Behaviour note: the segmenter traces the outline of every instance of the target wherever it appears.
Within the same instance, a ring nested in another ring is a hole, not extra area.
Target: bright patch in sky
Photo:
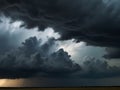
[[[70,40],[60,42],[62,41],[60,41],[58,42],[60,46],[59,48],[62,48],[70,54],[68,55],[71,55],[72,60],[73,60],[77,63],[81,64],[87,59],[85,58],[90,58],[88,57],[93,58],[94,57],[98,59],[101,59],[105,53],[105,48],[96,47],[92,46],[86,46],[86,43],[84,42],[80,42],[78,43],[74,42],[74,39]]]
[[[11,32],[12,33],[14,33],[16,29],[17,30],[18,30],[22,24],[22,22],[21,21],[17,21],[11,24],[12,27]]]
[[[78,43],[74,42],[74,39],[66,41],[62,41],[62,42],[63,43],[59,42],[60,47],[58,48],[62,48],[66,51],[71,55],[73,56],[77,53],[76,52],[77,49],[82,47],[85,43],[83,42]]]
[[[1,22],[2,21],[0,24],[0,33],[1,31],[0,35],[2,35],[6,38],[7,36],[8,38],[7,37],[8,41],[10,41],[12,45],[16,46],[20,46],[22,42],[23,42],[27,39],[31,37],[32,37],[36,36],[38,39],[42,39],[43,42],[41,43],[45,43],[48,39],[49,38],[54,37],[56,39],[60,38],[60,35],[58,33],[54,32],[54,31],[53,29],[49,27],[47,28],[43,31],[37,31],[39,30],[38,27],[30,29],[28,29],[24,27],[20,27],[23,23],[24,22],[20,21],[11,22],[11,19],[9,18],[7,18],[3,16],[1,17],[0,18]]]

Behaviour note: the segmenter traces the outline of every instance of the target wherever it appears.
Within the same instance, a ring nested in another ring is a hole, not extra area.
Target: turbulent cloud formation
[[[98,60],[94,58],[89,58],[84,61],[84,65],[82,66],[79,65],[79,64],[72,62],[74,61],[70,59],[70,55],[62,49],[57,50],[55,47],[55,41],[57,41],[53,38],[50,38],[47,42],[41,45],[41,39],[38,40],[36,37],[30,37],[29,39],[25,40],[26,41],[22,43],[22,46],[17,49],[10,51],[0,56],[0,78],[27,78],[36,76],[53,77],[64,76],[68,76],[90,78],[97,78],[110,77],[119,76],[120,71],[119,73],[120,68],[118,67],[110,67],[107,62],[102,60]],[[53,51],[54,49],[54,53]]]
[[[14,49],[10,50],[4,54],[1,54],[0,57],[0,78],[7,78],[11,79],[20,78],[28,78],[37,76],[38,77],[42,77],[40,76],[47,77],[62,77],[69,76],[81,78],[96,78],[113,77],[118,76],[120,75],[119,73],[120,67],[113,66],[109,66],[107,62],[103,60],[98,60],[94,58],[88,58],[85,60],[84,61],[82,66],[74,62],[73,61],[70,57],[71,57],[69,54],[62,49],[57,50],[59,49],[57,47],[56,40],[53,38],[49,38],[47,42],[43,44],[41,44],[42,40],[35,37],[30,37],[30,38],[25,40],[19,48]]]
[[[110,46],[119,47],[120,45],[119,43],[118,43],[120,39],[119,34],[119,28],[120,30],[119,24],[120,20],[119,19],[119,12],[118,14],[119,9],[120,9],[118,4],[120,3],[119,0],[114,0],[116,1],[110,0],[85,0],[75,0],[77,1],[69,0],[65,0],[67,1],[61,0],[33,0],[23,0],[25,1],[17,0],[12,1],[10,0],[1,0],[1,4],[0,6],[1,12],[4,12],[4,14],[11,17],[15,20],[22,20],[26,23],[21,26],[27,26],[25,27],[30,28],[38,26],[41,29],[39,30],[43,30],[47,27],[52,27],[62,35],[60,40],[64,40],[74,38],[78,40],[76,41],[85,41],[89,43],[90,44],[102,46]]]
[[[61,76],[65,74],[75,72],[79,70],[81,70],[81,68],[78,64],[74,63],[73,62],[70,58],[70,57],[67,52],[66,52],[62,49],[59,50],[53,53],[50,53],[54,44],[55,40],[55,39],[52,38],[48,40],[49,41],[42,45],[40,45],[42,40],[37,40],[37,38],[36,37],[32,37],[28,39],[22,44],[24,45],[15,50],[8,52],[5,54],[0,56],[0,77],[3,78],[25,78],[30,77],[36,74],[41,73],[48,73],[61,75]]]
[[[37,27],[40,29],[38,30],[43,30],[47,27],[50,27],[55,28],[53,29],[61,34],[60,40],[76,39],[76,41],[82,41],[87,42],[88,45],[93,45],[97,46],[110,47],[120,48],[120,35],[119,37],[120,31],[119,32],[120,26],[120,24],[119,26],[120,20],[120,15],[119,11],[120,9],[120,5],[119,7],[120,1],[118,0],[75,0],[77,1],[69,0],[28,0],[20,1],[22,0],[12,0],[14,1],[8,0],[1,0],[0,3],[0,12],[5,14],[7,17],[11,17],[13,21],[16,20],[21,20],[24,22],[21,26],[21,27],[25,26],[27,28],[32,28]]]
[[[119,33],[120,26],[119,25],[120,21],[119,12],[120,8],[118,4],[120,1],[118,0],[112,1],[114,0],[75,0],[77,1],[69,0],[0,0],[0,14],[6,15],[7,19],[3,17],[0,19],[0,42],[2,42],[0,45],[0,78],[25,78],[39,75],[54,76],[69,76],[76,75],[80,77],[96,78],[105,77],[120,76],[119,67],[110,67],[107,61],[93,59],[85,60],[83,67],[73,61],[70,56],[65,50],[60,48],[60,46],[58,50],[57,42],[64,40],[68,40],[75,39],[76,42],[83,41],[87,43],[87,45],[99,46],[104,47],[109,47],[108,54],[103,57],[108,58],[119,58],[120,38]],[[115,50],[109,48],[118,48]],[[66,46],[68,49],[71,49]],[[55,31],[54,33],[53,28]],[[46,35],[47,32],[47,37]],[[55,38],[50,38],[53,37]]]
[[[42,44],[46,42],[48,39],[48,38],[53,37],[56,39],[60,37],[60,36],[57,32],[56,34],[52,28],[46,28],[43,32],[39,32],[37,27],[32,29],[27,29],[24,27],[19,27],[24,23],[21,21],[12,22],[11,18],[8,18],[4,16],[1,16],[0,18],[1,22],[0,23],[0,42],[2,42],[0,45],[0,53],[2,53],[14,48],[16,48],[22,45],[20,44],[30,37],[36,36],[39,40],[39,38],[43,39],[43,40]]]

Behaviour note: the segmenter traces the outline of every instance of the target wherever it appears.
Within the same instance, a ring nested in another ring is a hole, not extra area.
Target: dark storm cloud
[[[120,75],[120,67],[114,66],[109,66],[108,62],[103,60],[93,58],[89,58],[91,59],[86,59],[88,60],[84,61],[84,66],[83,71],[79,74],[78,75],[79,77],[86,78],[97,78],[95,79],[100,78],[104,78],[108,77],[106,78],[111,77],[119,77]]]
[[[20,26],[22,27],[24,26],[27,28],[39,27],[41,31],[42,30],[43,30],[47,27],[53,27],[55,31],[60,32],[61,36],[60,40],[65,40],[74,38],[78,41],[84,41],[91,45],[94,45],[108,47],[115,47],[119,48],[120,46],[120,38],[119,34],[120,34],[119,28],[120,30],[119,22],[120,24],[119,13],[116,11],[119,11],[119,7],[115,8],[114,9],[114,5],[109,6],[102,2],[102,0],[75,0],[77,1],[69,0],[0,0],[0,9],[1,13],[3,13],[7,16],[13,18],[13,20],[22,20],[26,23]],[[44,74],[53,76],[64,75],[70,75],[74,73],[77,74],[77,71],[79,71],[79,77],[87,77],[94,78],[105,77],[110,76],[110,77],[119,75],[119,67],[108,67],[110,66],[106,62],[102,62],[99,60],[95,60],[85,61],[84,65],[87,71],[86,72],[82,71],[80,65],[77,64],[73,62],[67,52],[66,52],[62,49],[61,49],[57,51],[52,51],[54,48],[55,39],[49,39],[48,42],[43,45],[39,45],[41,44],[41,40],[37,40],[35,36],[31,38],[27,39],[19,49],[16,49],[12,51],[10,51],[3,55],[1,53],[0,60],[0,77],[3,78],[21,78],[30,77],[37,74]],[[4,45],[2,46],[7,45],[6,41]],[[112,12],[115,11],[114,13]],[[107,57],[109,56],[104,56]]]
[[[103,0],[75,0],[77,1],[69,0],[24,0],[25,1],[19,0],[12,0],[14,1],[8,0],[1,0],[1,12],[2,12],[6,13],[4,14],[11,17],[16,20],[16,19],[20,19],[27,23],[24,25],[28,28],[30,28],[38,26],[41,29],[39,30],[43,30],[47,27],[52,27],[57,31],[61,33],[61,40],[64,40],[74,38],[78,40],[76,41],[85,41],[89,44],[101,46],[111,46],[118,47],[120,46],[119,39],[120,41],[119,32],[120,27],[119,25],[120,21],[119,16],[118,10],[119,12],[119,6],[115,7],[115,5],[109,4],[111,5],[107,5],[106,3],[103,3]],[[111,1],[108,2],[112,2],[112,0]],[[118,3],[120,2],[118,1],[117,1]]]
[[[71,56],[66,52],[62,49],[56,50],[55,52],[55,48],[53,53],[52,49],[53,50],[52,48],[56,47],[55,39],[53,38],[47,39],[49,40],[45,43],[41,45],[42,40],[40,38],[39,40],[35,37],[30,37],[29,39],[25,40],[26,41],[22,43],[22,46],[17,49],[14,49],[5,53],[0,55],[0,78],[11,78],[9,79],[21,78],[40,77],[52,77],[56,78],[61,77],[68,77],[87,78],[99,78],[112,77],[119,76],[120,74],[120,67],[113,66],[111,67],[106,61],[102,60],[98,60],[94,58],[89,58],[84,61],[83,66],[82,66],[72,61],[74,60],[70,59]]]
[[[48,40],[49,41],[42,45],[40,45],[42,40],[37,40],[37,38],[36,37],[32,37],[28,39],[22,44],[24,45],[18,48],[20,49],[13,50],[5,54],[0,56],[0,78],[26,78],[31,77],[35,75],[43,73],[49,75],[51,75],[52,74],[57,76],[68,75],[71,73],[77,72],[77,71],[81,70],[81,67],[77,64],[73,62],[70,58],[70,57],[67,52],[66,52],[62,49],[59,50],[51,54],[50,55],[50,50],[53,45],[54,45],[55,39],[52,38]]]
[[[15,20],[22,20],[26,23],[20,26],[22,27],[24,26],[27,28],[39,27],[40,30],[44,30],[46,27],[50,27],[55,28],[53,29],[61,34],[61,36],[60,40],[66,40],[74,38],[77,40],[75,41],[83,41],[87,42],[88,45],[102,46],[105,47],[115,47],[119,48],[120,46],[120,35],[119,37],[120,31],[120,24],[119,26],[120,20],[119,15],[120,15],[119,11],[120,9],[120,5],[119,7],[120,1],[118,0],[92,0],[75,0],[77,1],[69,0],[22,0],[1,0],[0,3],[0,10],[2,14],[3,12],[6,16],[14,18],[12,19]]]
[[[107,59],[119,59],[120,57],[120,48],[106,48],[106,52],[107,52],[103,57]]]

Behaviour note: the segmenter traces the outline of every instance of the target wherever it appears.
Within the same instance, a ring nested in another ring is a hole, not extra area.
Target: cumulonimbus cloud
[[[66,40],[74,38],[77,41],[84,41],[91,45],[95,45],[98,46],[120,48],[120,38],[119,34],[120,34],[119,28],[120,30],[119,22],[120,24],[119,13],[119,6],[116,8],[114,4],[112,4],[109,6],[102,0],[75,0],[77,1],[69,0],[23,0],[25,1],[19,0],[0,0],[0,12],[7,16],[7,17],[11,17],[13,21],[16,20],[20,20],[24,22],[20,27],[32,28],[37,27],[42,31],[43,30],[47,27],[52,27],[55,31],[60,33],[61,35],[62,36],[58,39],[61,40]],[[1,78],[15,78],[28,77],[34,74],[40,73],[54,73],[52,74],[61,73],[63,75],[67,73],[75,73],[80,70],[81,72],[81,66],[73,62],[67,52],[66,52],[62,49],[59,50],[54,52],[47,52],[51,50],[51,47],[54,43],[54,39],[51,39],[47,42],[41,46],[39,46],[40,42],[36,37],[32,37],[28,39],[23,43],[23,46],[20,46],[19,49],[16,49],[12,51],[7,52],[6,51],[4,55],[1,54],[0,59],[1,67],[0,65]],[[116,76],[118,72],[119,74],[119,69],[118,67],[115,71],[112,66],[112,68],[107,69],[108,65],[104,61],[100,66],[100,67],[104,67],[103,71],[101,73],[98,68],[97,70],[91,69],[92,66],[97,65],[97,62],[102,63],[98,61],[92,62],[86,62],[85,64],[89,69],[87,74],[83,73],[79,76],[89,75],[89,71],[90,72],[96,71],[97,73],[96,75],[103,73],[104,75],[108,76],[109,73],[115,73]],[[7,45],[6,42],[2,46]],[[104,72],[104,68],[106,71],[108,72]],[[11,67],[12,68],[7,68],[7,67]],[[7,62],[9,61],[10,63]],[[114,72],[111,71],[113,70]],[[5,74],[8,73],[10,74]]]
[[[0,56],[0,67],[1,71],[0,77],[3,78],[25,78],[30,77],[39,73],[52,73],[57,74],[64,75],[75,72],[81,70],[81,67],[77,64],[73,62],[70,58],[70,57],[67,52],[66,52],[62,49],[59,50],[55,52],[51,53],[50,54],[53,44],[54,46],[55,39],[49,39],[45,44],[41,45],[40,46],[41,41],[39,39],[38,41],[36,37],[32,37],[28,39],[23,43],[23,46],[22,46],[17,49],[7,52],[6,53],[6,54]]]
[[[0,78],[8,78],[12,79],[17,78],[28,78],[37,76],[38,77],[42,76],[45,77],[63,77],[67,76],[88,78],[97,78],[112,77],[119,76],[120,74],[119,69],[120,71],[120,67],[110,66],[109,65],[106,61],[102,60],[98,60],[94,58],[90,58],[85,60],[82,66],[74,62],[73,61],[70,57],[70,55],[62,49],[60,49],[56,51],[51,51],[55,46],[55,40],[54,38],[50,38],[47,42],[42,45],[40,44],[41,42],[41,40],[39,40],[35,37],[31,37],[28,39],[26,39],[22,46],[18,48],[12,50],[0,55]]]

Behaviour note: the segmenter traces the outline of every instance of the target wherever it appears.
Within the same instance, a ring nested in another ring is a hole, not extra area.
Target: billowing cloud
[[[24,0],[25,1],[17,0],[12,1],[8,0],[2,0],[1,3],[1,12],[4,12],[4,14],[11,17],[15,20],[22,20],[26,23],[21,26],[26,26],[27,28],[31,28],[36,27],[36,26],[40,28],[40,30],[44,30],[47,27],[51,27],[53,28],[61,34],[61,40],[64,40],[74,38],[78,40],[76,41],[85,41],[89,43],[90,44],[101,46],[113,46],[118,47],[120,46],[118,42],[119,42],[119,28],[120,30],[119,24],[120,20],[119,19],[119,12],[118,14],[119,8],[119,4],[118,6],[119,0],[114,0],[116,1],[110,0],[85,0],[78,0],[74,1],[70,0],[63,1],[65,0],[33,0],[28,0],[30,1]],[[106,5],[110,2],[110,6]]]
[[[70,55],[61,48],[62,49],[58,49],[56,41],[54,38],[49,38],[48,41],[43,44],[40,43],[42,43],[42,39],[38,39],[35,37],[30,37],[30,38],[25,40],[19,48],[14,49],[10,50],[4,54],[1,54],[0,57],[0,78],[8,78],[12,79],[17,78],[28,78],[37,76],[38,77],[42,76],[43,77],[62,77],[69,76],[76,77],[81,78],[79,77],[86,78],[97,78],[112,77],[119,76],[119,72],[120,68],[118,67],[113,66],[111,67],[106,61],[102,60],[98,60],[94,58],[87,58],[83,61],[83,65],[82,66],[74,62],[74,60],[72,60]]]
[[[52,38],[48,40],[45,44],[41,45],[41,40],[37,40],[37,38],[36,37],[32,37],[28,39],[22,44],[24,45],[15,50],[10,51],[5,54],[0,56],[0,75],[1,78],[25,78],[35,75],[39,73],[50,73],[54,75],[55,74],[62,75],[60,76],[65,75],[71,73],[76,72],[82,68],[77,64],[73,62],[70,58],[70,57],[67,52],[66,52],[62,49],[59,50],[55,52],[55,50],[52,54],[51,51],[55,41],[56,40]]]
[[[46,30],[40,32],[37,30],[40,30],[36,27],[32,29],[27,29],[24,27],[19,27],[25,22],[19,21],[12,22],[11,18],[8,18],[4,16],[1,16],[0,19],[1,20],[0,25],[0,42],[2,42],[0,45],[0,53],[2,53],[14,48],[16,48],[22,45],[20,44],[30,37],[32,37],[36,36],[38,40],[40,37],[42,40],[41,44],[42,42],[42,44],[45,43],[48,39],[49,38],[54,37],[56,39],[60,37],[61,36],[57,33],[55,33],[53,29],[49,27],[45,29]]]
[[[110,66],[107,61],[94,58],[88,58],[88,60],[87,58],[85,62],[84,60],[84,64],[83,67],[84,67],[82,71],[79,73],[78,74],[79,77],[86,78],[97,78],[95,79],[102,78],[115,77],[119,77],[120,73],[120,67],[118,66]]]
[[[76,41],[82,41],[87,42],[88,45],[102,46],[105,47],[115,47],[119,48],[120,46],[120,36],[119,38],[120,30],[119,32],[120,27],[119,22],[120,24],[120,17],[119,19],[120,14],[119,12],[120,8],[119,3],[120,5],[120,1],[118,0],[75,0],[77,1],[69,0],[65,0],[67,1],[61,0],[33,0],[28,0],[30,1],[24,0],[25,1],[17,0],[12,1],[10,0],[1,0],[0,11],[0,12],[5,14],[7,17],[11,17],[13,21],[16,20],[20,20],[24,22],[21,26],[21,27],[32,28],[38,27],[38,30],[42,31],[46,28],[48,27],[52,27],[55,31],[59,32],[61,36],[59,39],[61,40],[65,40],[76,39]]]
[[[72,61],[74,60],[70,59],[71,56],[66,52],[62,49],[57,50],[55,41],[57,41],[53,38],[50,38],[46,43],[42,44],[41,43],[41,39],[37,39],[36,37],[30,37],[30,38],[25,40],[25,42],[23,42],[21,47],[18,48],[8,52],[5,54],[0,56],[0,78],[26,78],[33,77],[37,76],[37,77],[41,76],[46,77],[54,77],[63,76],[61,77],[67,76],[87,78],[97,78],[112,77],[119,76],[120,74],[119,69],[120,71],[120,67],[113,66],[109,66],[108,62],[104,60],[98,60],[94,58],[86,58],[86,60],[84,61],[82,66]]]
[[[71,43],[71,47],[66,46],[62,44],[58,46],[57,42],[64,40],[69,40],[73,39],[78,42],[81,41],[85,42],[89,45],[101,46],[105,47],[120,48],[120,42],[119,44],[120,39],[119,32],[120,27],[119,25],[120,21],[118,12],[119,10],[118,0],[116,0],[113,4],[112,0],[108,1],[104,0],[75,0],[77,1],[69,0],[23,0],[25,1],[17,0],[0,0],[0,12],[5,15],[8,19],[4,18],[5,17],[0,18],[0,42],[2,42],[0,45],[0,78],[20,78],[31,77],[37,75],[57,76],[68,75],[77,75],[80,77],[88,77],[93,78],[119,76],[119,67],[110,67],[106,61],[101,60],[91,59],[87,61],[84,61],[84,67],[83,67],[76,63],[75,64],[68,53],[75,53],[71,51],[77,51],[70,48],[72,47],[79,48],[81,43],[76,44],[76,42],[67,42],[67,44]],[[106,58],[108,57],[113,58],[117,57],[119,51],[109,50],[110,56],[108,55],[103,56]],[[60,48],[63,47],[63,49]]]

